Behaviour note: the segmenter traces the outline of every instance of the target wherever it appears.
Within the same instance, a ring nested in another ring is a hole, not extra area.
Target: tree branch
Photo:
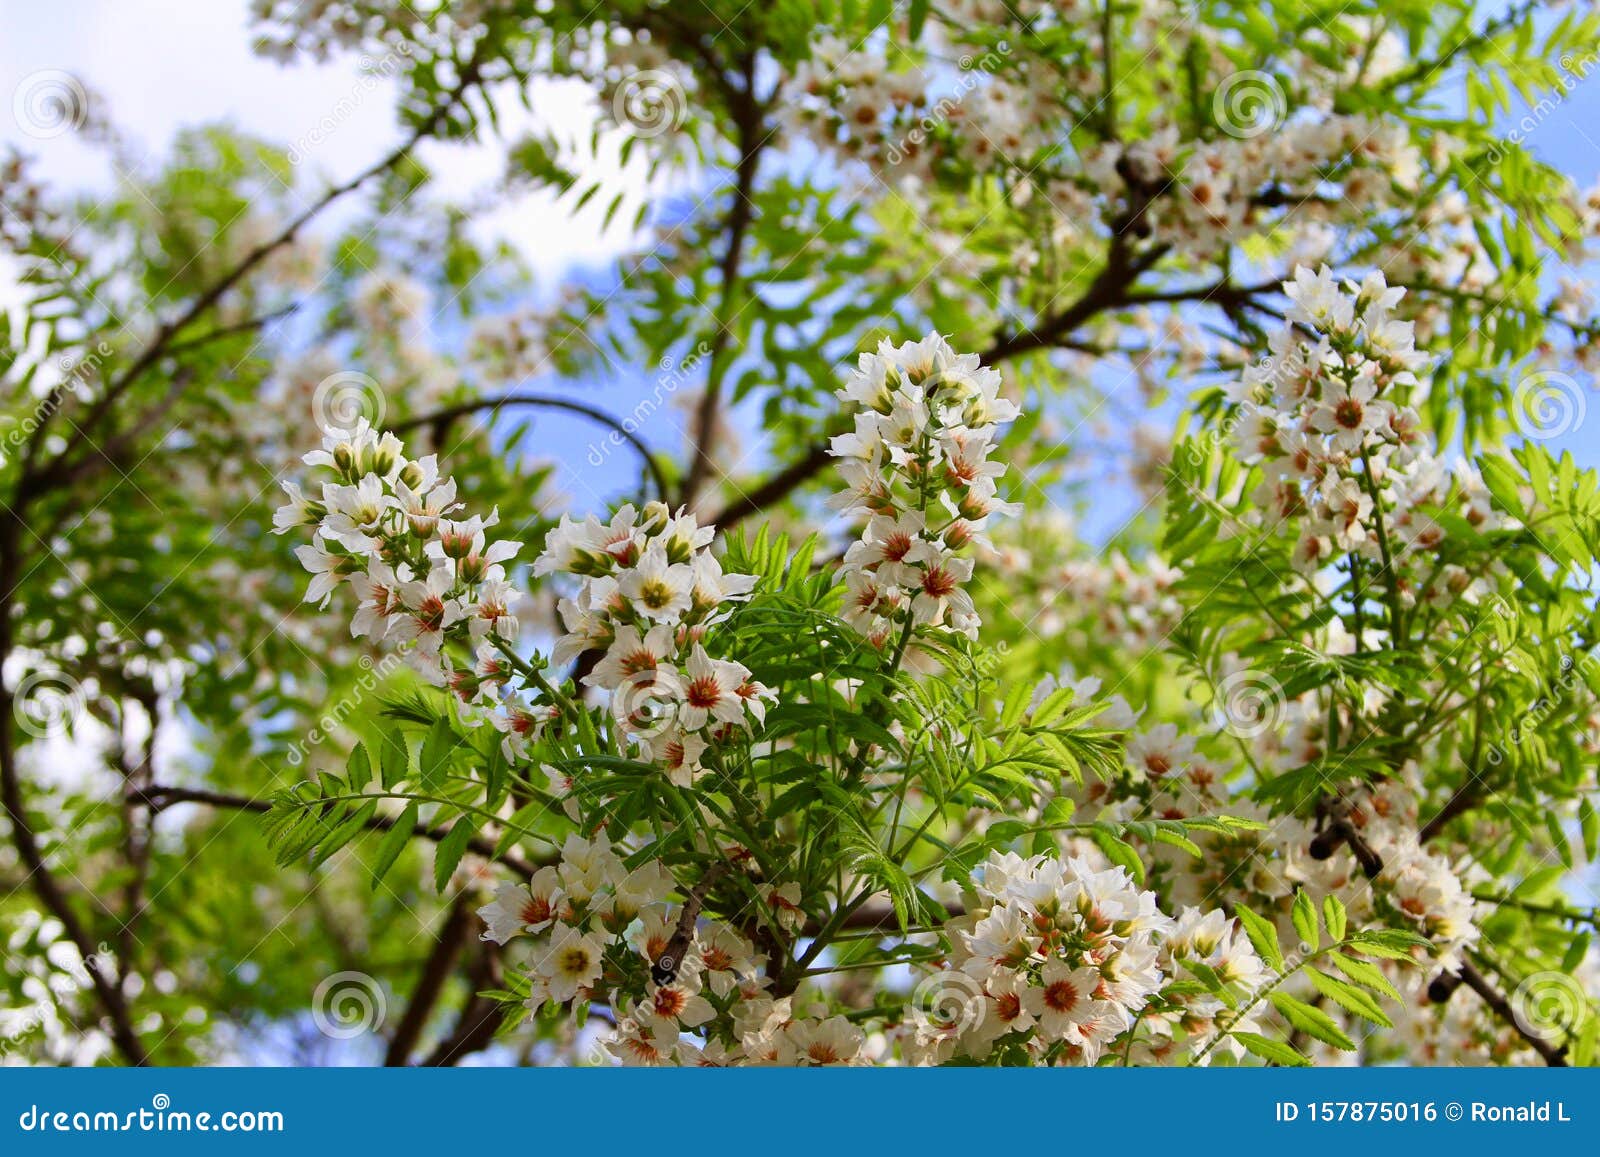
[[[1482,974],[1471,961],[1462,963],[1459,973],[1462,982],[1480,996],[1494,1013],[1514,1028],[1518,1035],[1552,1067],[1568,1067],[1565,1046],[1557,1047],[1524,1027],[1517,1017],[1508,1000]]]
[[[722,360],[731,339],[732,309],[738,290],[740,260],[753,213],[752,197],[765,140],[757,138],[762,128],[762,111],[754,96],[755,56],[747,51],[742,60],[744,87],[735,91],[736,144],[739,150],[733,199],[729,212],[726,246],[719,267],[721,279],[720,297],[714,320],[716,327],[709,344],[707,382],[694,417],[693,452],[679,495],[680,505],[691,505],[710,472],[716,420],[720,405]]]
[[[201,789],[190,789],[165,785],[130,791],[128,798],[148,806],[155,814],[179,803],[196,803],[220,808],[265,813],[271,809],[272,802]],[[519,857],[509,854],[496,855],[494,842],[475,835],[466,845],[470,850],[486,859],[503,864],[525,879],[531,879],[537,867]],[[432,826],[419,822],[413,828],[413,835],[436,843],[442,841],[451,829]],[[387,816],[373,816],[363,825],[367,830],[387,832],[396,826],[396,818]]]
[[[500,987],[502,983],[499,946],[490,942],[483,942],[466,978],[469,993],[453,1033],[439,1044],[420,1064],[425,1067],[452,1067],[465,1057],[486,1048],[492,1043],[501,1019],[501,1007],[495,1000],[479,995],[483,991]]]
[[[59,454],[36,473],[30,473],[19,480],[18,495],[23,500],[54,485],[58,475],[76,468],[68,462],[75,449],[88,439],[124,393],[163,357],[174,351],[177,335],[208,311],[274,252],[292,243],[299,233],[331,204],[402,162],[427,137],[439,128],[459,100],[479,81],[480,62],[476,57],[464,67],[459,81],[396,149],[346,181],[332,188],[294,218],[274,236],[256,245],[233,268],[193,300],[173,321],[161,324],[141,353],[108,385],[105,394],[89,410]]]
[[[531,393],[515,393],[491,398],[483,398],[457,404],[391,424],[390,429],[397,434],[421,427],[442,425],[462,416],[486,409],[497,411],[503,406],[530,406],[561,410],[577,414],[606,427],[635,450],[651,474],[659,497],[665,502],[670,491],[660,465],[644,442],[621,421],[597,408],[554,395]]]
[[[12,837],[32,888],[44,906],[61,924],[65,933],[77,949],[97,997],[110,1023],[110,1036],[119,1051],[132,1066],[147,1066],[151,1059],[135,1029],[123,991],[113,977],[104,974],[103,956],[49,869],[26,815],[10,725],[14,703],[10,689],[0,687],[0,777],[0,801],[12,827]],[[0,656],[9,651],[10,633],[9,614],[0,619]],[[10,575],[0,576],[9,591]]]
[[[384,1064],[390,1068],[406,1065],[473,930],[475,918],[472,908],[473,891],[464,888],[452,902],[405,1010],[387,1048]]]

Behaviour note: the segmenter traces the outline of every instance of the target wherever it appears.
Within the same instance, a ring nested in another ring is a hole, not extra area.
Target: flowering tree
[[[311,192],[293,154],[209,128],[105,205],[64,207],[9,160],[3,240],[29,292],[12,330],[0,561],[6,704],[0,770],[17,878],[0,912],[19,960],[8,1040],[50,1059],[202,1059],[294,1035],[306,1008],[324,1041],[380,1029],[388,1063],[449,1063],[491,1046],[535,1062],[683,1064],[1008,1064],[1591,1063],[1600,1029],[1587,862],[1597,854],[1594,570],[1600,554],[1600,478],[1548,443],[1581,425],[1597,332],[1582,272],[1600,208],[1528,148],[1539,117],[1503,128],[1511,85],[1539,109],[1587,75],[1600,19],[1536,6],[1096,3],[362,3],[256,5],[260,49],[284,59],[359,51],[400,82],[407,139],[349,182]],[[640,246],[606,280],[528,309],[518,262],[475,239],[470,210],[434,200],[416,151],[425,141],[498,141],[508,102],[554,79],[596,95],[596,135],[574,144],[544,125],[505,143],[510,191],[621,213],[628,195],[589,176],[604,141],[700,199],[639,217]],[[1108,542],[1083,539],[1060,510],[1106,502],[1109,451],[1145,503]],[[44,107],[119,151],[119,134],[75,81]],[[539,437],[553,411],[604,431],[583,454]],[[372,210],[331,239],[315,229],[325,207],[370,188]],[[665,372],[631,409],[592,397],[596,383]],[[65,749],[93,766],[78,780],[48,774]],[[575,479],[576,513],[556,514],[556,481]],[[1108,446],[1083,432],[1115,409]]]

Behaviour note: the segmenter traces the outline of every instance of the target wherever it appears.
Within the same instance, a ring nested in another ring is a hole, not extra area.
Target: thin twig
[[[215,807],[264,813],[273,807],[270,801],[239,796],[201,789],[191,789],[164,785],[129,792],[130,799],[150,807],[156,814],[179,803],[196,803]],[[525,879],[531,879],[536,870],[536,866],[510,853],[496,854],[495,843],[475,835],[467,844],[468,849],[489,860],[501,863]],[[419,821],[413,828],[413,835],[435,842],[443,841],[452,829],[427,825]],[[394,817],[374,815],[363,826],[368,830],[384,832],[392,829],[397,821]]]

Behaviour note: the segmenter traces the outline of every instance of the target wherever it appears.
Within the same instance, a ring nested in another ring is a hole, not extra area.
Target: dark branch
[[[651,474],[659,497],[665,502],[668,495],[668,485],[658,462],[646,444],[621,421],[597,408],[559,396],[533,393],[516,393],[490,398],[477,399],[453,405],[392,424],[389,428],[398,434],[419,428],[446,424],[457,418],[482,410],[497,412],[504,406],[530,406],[561,410],[579,415],[606,427],[635,450]]]
[[[197,803],[215,807],[264,813],[271,809],[271,802],[206,790],[160,785],[129,792],[129,799],[144,804],[157,813],[179,803]],[[534,865],[510,853],[497,855],[494,842],[475,836],[468,843],[468,848],[479,856],[503,864],[525,879],[531,879],[536,869]],[[440,843],[449,833],[450,829],[417,822],[412,835]],[[389,831],[396,825],[396,819],[388,816],[374,816],[365,823],[365,829],[375,831]]]
[[[476,924],[472,906],[473,892],[465,888],[453,901],[399,1023],[388,1045],[384,1064],[390,1068],[406,1065]]]
[[[1480,996],[1494,1013],[1514,1028],[1518,1035],[1552,1067],[1568,1067],[1565,1045],[1558,1047],[1527,1029],[1521,1022],[1507,999],[1479,971],[1471,961],[1463,963],[1459,973],[1462,982]]]

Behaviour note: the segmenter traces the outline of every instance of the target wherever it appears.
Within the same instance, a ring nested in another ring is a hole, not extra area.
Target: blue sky
[[[324,64],[277,65],[251,53],[245,0],[58,0],[46,6],[26,0],[0,0],[7,33],[0,45],[0,94],[15,94],[39,69],[64,69],[103,95],[137,152],[159,157],[181,127],[220,119],[285,145],[300,141],[313,169],[333,180],[350,176],[397,141],[392,82],[363,76],[360,59],[344,54]],[[575,217],[546,194],[523,197],[479,221],[480,236],[510,238],[536,270],[538,297],[574,275],[604,287],[610,259],[634,248],[639,240],[626,226],[639,202],[649,200],[657,214],[682,210],[704,191],[691,183],[652,187],[638,165],[619,168],[611,141],[591,171],[629,189],[629,202],[609,230],[602,228],[603,197]],[[1513,115],[1505,128],[1587,188],[1600,173],[1600,64],[1578,61],[1571,71],[1588,75],[1546,116],[1524,132]],[[601,506],[637,477],[627,454],[616,453],[595,468],[585,452],[602,431],[578,419],[541,415],[536,442],[561,463],[557,481],[577,509]],[[0,118],[0,140],[15,141],[39,157],[45,174],[69,187],[108,188],[113,178],[103,155],[68,136],[42,140],[18,136],[11,119]],[[466,198],[490,185],[501,171],[503,152],[499,145],[429,145],[421,155],[439,177],[439,196]],[[532,95],[541,118],[580,135],[591,122],[590,96],[577,82],[541,82]],[[1097,539],[1113,532],[1139,504],[1130,487],[1097,485],[1083,529]],[[576,384],[577,389],[622,415],[654,389],[660,372],[645,366],[636,377]],[[1599,403],[1595,413],[1559,442],[1587,465],[1600,465]],[[681,447],[681,414],[670,406],[641,433],[646,440],[671,452]],[[741,419],[747,473],[768,458],[757,423]],[[506,101],[511,135],[527,115]],[[1119,395],[1126,384],[1116,373],[1100,384]],[[0,305],[9,290],[0,270]],[[437,334],[447,344],[460,334]],[[330,126],[330,111],[343,110]]]

